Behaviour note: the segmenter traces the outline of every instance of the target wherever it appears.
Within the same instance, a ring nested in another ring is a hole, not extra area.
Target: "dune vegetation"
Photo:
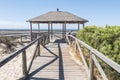
[[[88,26],[78,32],[77,35],[78,38],[94,48],[101,52],[108,57],[117,63],[120,64],[120,26],[110,26],[106,25],[106,27],[89,26]],[[109,79],[110,80],[120,80],[120,74],[118,73],[109,66],[101,61],[102,60],[99,60],[104,70],[107,75],[107,76]]]
[[[16,46],[16,43],[14,41],[16,40],[15,37],[10,37],[6,36],[8,37],[4,36],[2,37],[0,37],[0,41],[1,53],[9,53],[14,51]]]

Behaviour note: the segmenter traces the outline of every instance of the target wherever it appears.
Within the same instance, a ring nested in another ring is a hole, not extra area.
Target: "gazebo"
[[[48,34],[52,35],[53,33],[53,28],[52,24],[58,23],[62,24],[62,34],[64,35],[62,35],[65,40],[66,32],[66,24],[78,24],[78,31],[80,29],[80,25],[81,23],[84,28],[84,23],[88,22],[88,20],[84,19],[73,14],[69,12],[65,11],[59,11],[59,9],[56,10],[58,11],[51,11],[42,15],[36,17],[26,21],[30,23],[31,35],[31,41],[32,39],[32,24],[38,24],[38,33],[40,33],[40,25],[41,23],[45,23],[48,24]]]

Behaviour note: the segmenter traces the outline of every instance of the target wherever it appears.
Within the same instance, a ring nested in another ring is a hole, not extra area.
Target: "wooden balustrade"
[[[47,45],[45,44],[49,43],[48,37],[49,39],[49,34],[42,34],[41,36],[31,42],[27,45],[21,49],[16,51],[16,52],[11,53],[8,57],[3,60],[0,61],[0,67],[4,66],[6,64],[16,57],[18,55],[22,53],[22,65],[23,63],[22,68],[24,78],[22,79],[27,79],[28,74],[32,65],[34,59],[36,55],[39,56],[40,56],[40,44],[43,45]],[[35,51],[34,51],[32,59],[29,66],[28,65],[28,70],[27,68],[27,64],[26,53],[27,55],[26,49],[27,49],[31,46],[35,44],[37,41],[37,44],[35,48]]]
[[[107,64],[119,73],[120,73],[120,65],[116,63],[110,59],[100,52],[88,45],[74,36],[72,35],[70,35],[70,33],[66,35],[66,43],[67,41],[70,46],[72,43],[73,42],[75,42],[75,47],[77,43],[77,45],[76,49],[78,49],[78,50],[84,65],[87,73],[88,73],[89,79],[90,80],[94,80],[94,75],[95,77],[94,73],[94,70],[95,66],[96,66],[99,72],[100,73],[103,80],[108,80],[108,79],[104,71],[101,66],[96,57],[97,57]],[[89,52],[90,58],[89,56],[90,61],[89,59],[90,63],[89,61],[89,66],[88,68],[87,62],[85,58],[83,52],[84,54],[84,50],[82,50],[80,46],[81,46],[81,45],[85,47],[85,48],[89,50],[90,54]]]

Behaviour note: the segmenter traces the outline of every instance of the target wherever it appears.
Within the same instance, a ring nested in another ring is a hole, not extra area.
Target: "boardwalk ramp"
[[[31,80],[88,80],[88,78],[87,74],[83,65],[79,65],[74,61],[69,53],[69,49],[67,44],[66,44],[64,40],[59,39],[55,39],[53,40],[42,49],[40,53],[41,53],[40,56],[39,56],[35,59],[33,63],[30,71],[29,78]]]

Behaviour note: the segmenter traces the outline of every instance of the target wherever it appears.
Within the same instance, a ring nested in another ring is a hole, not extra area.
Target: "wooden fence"
[[[17,55],[22,54],[22,65],[23,63],[22,67],[23,75],[23,79],[27,79],[27,77],[31,68],[33,61],[36,56],[40,56],[40,44],[44,46],[45,45],[49,43],[49,34],[42,34],[42,35],[31,42],[27,45],[21,49],[15,52],[10,54],[10,56],[9,56],[3,60],[1,61],[0,62],[0,67],[4,66],[6,64],[16,57]],[[37,41],[37,44],[35,48],[35,51],[34,52],[29,66],[27,70],[27,65],[26,56],[27,58],[26,53],[27,55],[26,49],[27,49],[31,46],[35,44]]]
[[[99,72],[100,73],[103,80],[108,80],[107,76],[106,75],[99,62],[97,59],[98,57],[100,59],[111,67],[119,73],[120,73],[120,65],[116,63],[107,57],[102,53],[93,48],[77,38],[69,33],[70,34],[66,34],[66,40],[69,45],[70,45],[74,42],[76,49],[77,50],[78,50],[81,57],[83,63],[85,67],[87,73],[89,77],[89,80],[94,80],[94,66],[96,66]],[[84,51],[85,50],[81,47],[83,46],[89,50],[89,60],[90,58],[89,62],[90,60],[89,65],[87,62],[83,53]]]

